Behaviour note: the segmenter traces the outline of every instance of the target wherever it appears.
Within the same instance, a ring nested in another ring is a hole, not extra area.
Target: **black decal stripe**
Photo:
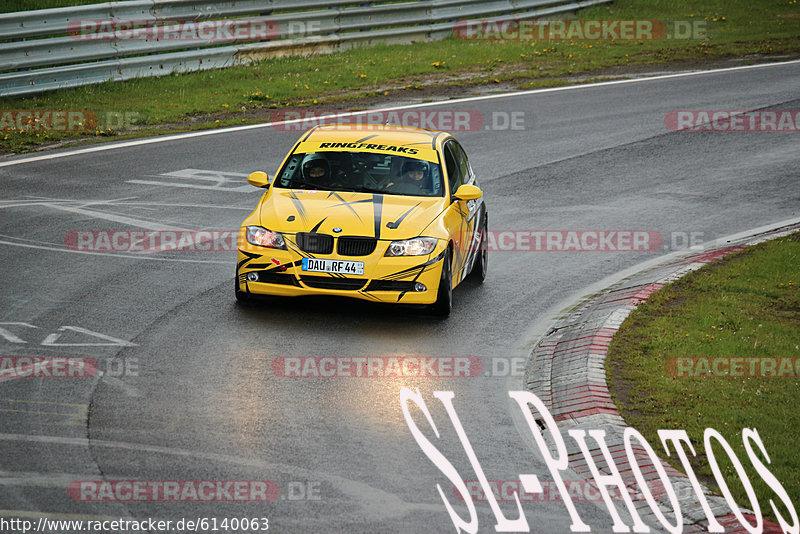
[[[416,266],[399,273],[394,274],[379,278],[382,280],[398,280],[405,279],[412,275],[417,276],[425,270],[425,266]]]
[[[356,141],[354,142],[356,143],[363,143],[378,136],[378,134],[373,134],[358,140]]]
[[[433,265],[441,261],[444,256],[445,252],[444,250],[442,253],[431,259],[422,264],[396,272],[381,278],[382,279],[397,279],[398,277],[402,277],[411,273],[418,269],[423,269],[428,266]]]
[[[354,204],[367,203],[373,202],[373,199],[369,198],[365,199],[364,199],[352,201],[343,201],[343,203],[332,206],[333,207],[346,206]]]
[[[422,267],[419,271],[414,277],[411,281],[416,282],[424,271],[425,271],[426,267]],[[407,292],[408,291],[403,291],[398,295],[397,302],[401,302],[399,301],[404,297]]]
[[[461,246],[455,248],[455,258],[456,271],[453,278],[460,282],[463,278],[463,273],[466,257]],[[462,219],[461,229],[460,234],[462,237],[468,235],[469,231],[469,225]]]
[[[297,197],[293,190],[289,190],[289,196],[304,223],[306,219],[306,212],[301,200]]]
[[[313,256],[301,250],[296,244],[296,242],[293,242],[285,238],[285,241],[287,245],[287,249],[303,257],[309,258],[313,258]]]
[[[365,290],[360,290],[357,292],[372,299],[375,301],[380,301],[380,300],[377,296],[373,295],[369,292]]]
[[[312,233],[316,233],[322,224],[327,218],[328,217],[325,217],[316,224],[310,231]]]
[[[342,202],[341,204],[330,206],[333,208],[343,206],[347,207],[358,219],[359,221],[363,221],[359,215],[351,205],[351,204],[369,202],[369,199],[356,201],[347,201],[340,195],[336,192],[331,192],[328,197],[334,196]]]
[[[427,266],[423,266],[420,270],[414,277],[411,281],[413,282],[417,282],[419,278],[422,274],[429,266],[425,265]],[[406,291],[402,291],[398,296],[397,302],[399,302],[403,296],[408,292]]]
[[[474,219],[470,224],[472,236],[467,252],[463,270],[463,274],[464,278],[468,274],[467,267],[472,268],[477,257],[480,240],[480,234],[479,229],[475,228]]]
[[[262,255],[261,255],[240,250],[238,251],[247,256],[248,257],[237,264],[237,268],[241,268],[242,267],[250,261],[254,259],[262,257]]]
[[[421,205],[421,201],[412,207],[399,217],[396,221],[386,223],[387,228],[394,229],[398,228],[398,227],[407,216],[416,208]]]
[[[381,224],[382,212],[382,207],[383,195],[373,194],[372,198],[373,202],[374,210],[374,230],[375,234],[374,236],[376,239],[380,239]]]

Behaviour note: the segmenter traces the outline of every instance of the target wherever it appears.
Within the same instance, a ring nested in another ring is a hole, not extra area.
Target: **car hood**
[[[363,236],[389,240],[407,239],[420,236],[424,230],[444,209],[444,197],[417,197],[356,192],[273,189],[260,207],[259,217],[261,226],[281,233],[316,232],[334,235]],[[333,228],[339,228],[340,232],[334,232]]]

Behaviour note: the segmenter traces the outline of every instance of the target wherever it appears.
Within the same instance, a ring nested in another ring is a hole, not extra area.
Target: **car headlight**
[[[385,256],[417,256],[430,254],[435,248],[439,239],[427,237],[420,237],[412,239],[399,241],[393,241],[389,246],[386,252]]]
[[[248,226],[246,229],[246,238],[249,243],[258,246],[279,249],[286,249],[284,238],[280,233],[271,231],[259,226]]]

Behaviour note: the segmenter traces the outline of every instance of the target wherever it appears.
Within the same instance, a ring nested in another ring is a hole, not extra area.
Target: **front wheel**
[[[442,271],[437,294],[437,299],[434,303],[430,305],[429,310],[435,315],[442,317],[448,317],[452,308],[452,287],[451,256],[450,249],[447,249],[443,261]]]

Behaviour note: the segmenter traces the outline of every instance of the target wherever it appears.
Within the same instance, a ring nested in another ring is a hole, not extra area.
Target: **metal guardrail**
[[[613,0],[415,0],[398,3],[372,2],[355,4],[352,0],[130,0],[72,7],[0,14],[0,96],[29,95],[51,90],[104,82],[245,64],[271,57],[299,54],[322,53],[378,43],[394,44],[438,40],[452,35],[455,22],[472,19],[497,20],[538,18],[561,14]],[[269,27],[269,37],[230,33],[229,37],[191,40],[163,38],[167,35],[177,36],[188,21],[199,23],[212,20],[231,28]],[[124,38],[119,34],[104,34],[101,39],[88,38],[80,32],[81,24],[93,21],[120,22],[131,21],[157,27],[159,35],[143,35],[138,38]]]

